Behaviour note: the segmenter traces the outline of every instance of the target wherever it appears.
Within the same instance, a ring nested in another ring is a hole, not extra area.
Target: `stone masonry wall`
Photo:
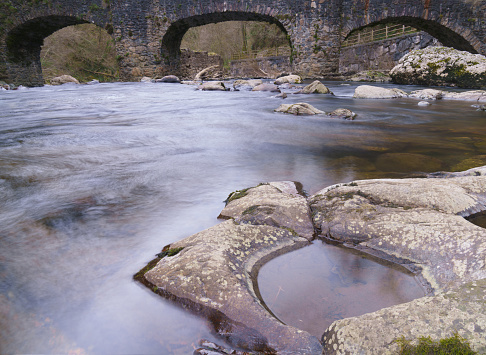
[[[273,57],[237,60],[231,62],[230,71],[230,75],[235,78],[248,78],[255,77],[276,78],[283,73],[290,73],[292,68],[290,61],[290,57],[286,56],[271,56]]]
[[[435,38],[424,32],[403,36],[383,41],[343,48],[341,51],[339,65],[339,73],[348,74],[369,70],[391,70],[397,64],[398,60],[411,50],[421,49],[430,46],[436,46],[441,44]]]
[[[186,49],[182,49],[181,53],[179,74],[181,78],[186,79],[193,79],[198,73],[204,69],[209,67],[218,65],[222,68],[224,63],[222,58],[218,55],[211,55],[206,52],[196,52]]]

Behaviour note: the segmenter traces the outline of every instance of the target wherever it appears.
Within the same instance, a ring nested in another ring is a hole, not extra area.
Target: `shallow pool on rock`
[[[316,240],[312,245],[279,257],[269,262],[261,268],[258,278],[258,285],[262,299],[275,316],[285,323],[306,331],[320,338],[325,330],[335,320],[361,315],[394,305],[408,302],[414,299],[425,296],[425,291],[419,284],[414,275],[391,265],[386,266],[342,247],[332,245]]]

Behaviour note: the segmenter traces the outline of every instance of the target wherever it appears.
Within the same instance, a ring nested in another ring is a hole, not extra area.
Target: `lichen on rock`
[[[400,59],[398,64],[389,72],[393,82],[400,84],[436,86],[441,86],[452,85],[464,88],[486,88],[486,57],[482,55],[461,51],[446,47],[428,47],[423,49],[412,51]]]

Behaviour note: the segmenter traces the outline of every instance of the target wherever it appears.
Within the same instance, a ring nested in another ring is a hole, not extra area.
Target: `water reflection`
[[[376,311],[382,308],[411,301],[426,294],[416,281],[414,276],[392,267],[385,266],[339,247],[317,241],[313,245],[276,258],[262,267],[258,277],[258,285],[262,299],[277,317],[285,323],[307,331],[320,338],[325,330],[333,321]]]

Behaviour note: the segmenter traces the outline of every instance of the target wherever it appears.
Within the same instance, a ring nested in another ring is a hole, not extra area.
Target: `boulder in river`
[[[296,93],[301,94],[333,94],[325,85],[320,82],[320,81],[317,80],[312,83],[306,86],[301,90]]]
[[[274,83],[276,85],[280,85],[288,83],[291,84],[297,84],[302,82],[302,78],[298,75],[288,75],[276,79]]]
[[[263,83],[258,85],[257,85],[254,87],[253,87],[252,91],[263,91],[276,92],[280,92],[280,90],[277,85],[267,83]]]
[[[337,109],[333,111],[328,114],[331,118],[336,118],[348,120],[354,120],[354,119],[357,115],[357,114],[348,109],[340,108]]]
[[[161,78],[162,79],[157,79],[156,82],[169,83],[181,83],[181,81],[177,76],[173,75],[168,75]]]
[[[473,54],[447,47],[428,47],[423,49],[411,51],[400,59],[398,63],[390,72],[393,82],[400,84],[416,85],[439,86],[453,85],[464,88],[486,88],[486,57],[479,54]]]
[[[227,90],[223,82],[219,81],[209,81],[199,85],[198,89],[200,90],[207,91],[225,91]]]
[[[410,93],[409,97],[416,98],[423,100],[437,100],[442,98],[444,94],[445,93],[441,90],[431,89],[424,89],[420,90],[417,90]]]
[[[241,80],[242,79],[239,80],[235,80],[233,84],[233,88],[236,90],[246,90],[250,91],[255,87],[264,83],[261,79]]]
[[[354,93],[353,98],[362,99],[388,99],[405,97],[408,95],[404,91],[396,88],[391,88],[391,89],[374,86],[368,85],[361,85],[356,88]]]
[[[64,85],[62,84],[70,83],[79,84],[79,81],[75,78],[69,75],[60,75],[62,76],[55,77],[50,80],[51,85]]]
[[[313,115],[322,114],[326,113],[322,111],[317,109],[311,105],[307,103],[297,103],[293,104],[284,104],[280,105],[276,110],[275,108],[275,112],[280,112],[289,114],[300,115]]]

